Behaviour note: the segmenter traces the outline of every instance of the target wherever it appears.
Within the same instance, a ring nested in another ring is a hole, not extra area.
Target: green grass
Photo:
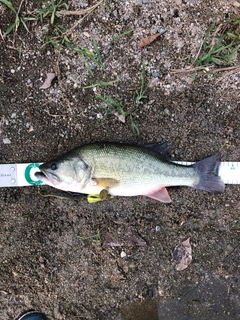
[[[53,25],[55,21],[55,18],[60,16],[57,11],[63,8],[68,9],[68,5],[63,1],[65,0],[60,0],[56,1],[52,0],[45,0],[45,2],[43,6],[39,9],[35,10],[38,15],[39,13],[40,21],[43,22],[45,18],[50,18],[50,24]]]
[[[238,29],[238,33],[234,32],[234,26],[239,25],[240,27],[240,19],[236,19],[231,22],[232,27],[225,33],[216,36],[217,31],[217,27],[213,23],[209,28],[206,33],[204,37],[200,53],[195,59],[193,59],[195,67],[206,66],[213,64],[217,66],[226,66],[230,65],[233,61],[233,59],[237,52],[240,47],[240,34]],[[197,70],[192,76],[193,81],[197,74]]]
[[[101,241],[101,233],[100,229],[97,229],[96,233],[92,235],[83,237],[84,236],[77,236],[78,239],[83,240],[94,239],[93,241],[95,245],[99,245]]]
[[[5,32],[7,34],[11,33],[13,31],[17,31],[20,25],[22,24],[27,31],[28,33],[29,31],[26,23],[29,21],[36,21],[37,19],[36,17],[32,16],[21,17],[19,14],[19,8],[18,11],[16,10],[11,1],[7,0],[0,0],[0,2],[4,4],[14,13],[15,17],[15,19],[13,23],[9,26]]]
[[[97,82],[93,81],[95,80],[89,79],[88,78],[88,82],[92,83],[91,84],[87,86],[82,87],[85,89],[93,88],[99,86],[111,86],[115,83],[119,81],[118,79],[110,81],[105,81],[101,80]]]
[[[143,103],[143,100],[147,98],[148,83],[147,85],[146,82],[146,75],[145,62],[143,59],[142,63],[142,67],[141,82],[140,90],[136,92],[134,96],[135,112],[136,115],[130,115],[131,126],[134,132],[139,136],[140,134],[140,132],[136,123],[137,115],[138,112],[140,107]]]
[[[0,2],[6,5],[15,15],[15,21],[9,26],[5,32],[7,34],[11,33],[13,31],[17,31],[20,25],[22,24],[27,31],[29,32],[28,28],[26,23],[30,21],[35,21],[39,20],[43,23],[44,19],[49,18],[50,24],[54,26],[55,20],[55,18],[61,16],[58,14],[58,10],[62,8],[68,9],[68,5],[63,1],[65,0],[56,0],[58,1],[50,0],[45,0],[45,1],[44,5],[40,8],[34,11],[32,16],[27,16],[21,17],[19,13],[20,9],[16,10],[11,1],[7,0],[0,0]],[[60,31],[63,27],[58,24],[57,26],[56,24],[56,32],[58,35]]]
[[[132,32],[133,32],[133,29],[130,29],[118,35],[113,36],[111,40],[111,42],[112,42],[122,37],[127,35]]]
[[[102,123],[109,115],[117,112],[124,117],[125,117],[126,114],[124,110],[123,109],[123,98],[119,97],[113,98],[108,95],[104,94],[103,96],[97,96],[96,98],[104,102],[107,106],[107,110],[101,121]],[[99,108],[103,111],[106,108],[98,107]]]
[[[141,85],[139,90],[137,91],[136,92],[133,98],[135,107],[134,113],[129,114],[130,123],[133,131],[139,136],[140,135],[140,131],[136,123],[136,119],[138,118],[138,114],[140,106],[144,103],[144,99],[148,98],[147,97],[148,84],[146,82],[146,74],[145,63],[143,59],[142,64]],[[107,110],[101,121],[102,122],[111,114],[118,113],[124,117],[125,118],[126,117],[126,113],[123,109],[123,98],[117,97],[118,98],[113,98],[106,94],[102,95],[104,96],[98,96],[95,98],[99,99],[104,102],[107,106]],[[95,87],[97,85],[111,85],[118,80],[110,82],[105,82],[101,81],[99,82],[86,87],[85,88]],[[102,107],[97,107],[101,109],[101,111],[106,110],[106,109]]]
[[[142,67],[141,82],[141,86],[139,91],[136,91],[135,98],[134,96],[136,111],[138,111],[139,107],[143,104],[143,100],[147,98],[147,97],[146,93],[148,89],[148,85],[146,83],[146,73],[145,66],[145,62],[143,59],[142,63]]]

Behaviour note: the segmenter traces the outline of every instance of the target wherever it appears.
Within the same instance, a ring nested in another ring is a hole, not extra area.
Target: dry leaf
[[[125,246],[146,246],[147,244],[145,240],[134,230],[129,228],[126,234],[127,238],[125,244]]]
[[[107,247],[109,246],[114,247],[118,247],[123,245],[117,241],[115,241],[111,235],[112,234],[107,233],[105,236],[103,243],[103,247]]]
[[[123,123],[125,123],[125,116],[121,114],[120,114],[117,112],[114,113],[114,114],[118,119],[120,121]]]
[[[50,87],[51,85],[52,80],[56,77],[55,73],[47,73],[47,77],[44,82],[43,85],[38,89],[46,89]]]
[[[161,33],[158,33],[154,35],[151,35],[141,40],[138,46],[138,50],[139,49],[149,44],[155,40],[155,39],[161,35]]]
[[[173,254],[173,262],[174,260],[176,264],[175,268],[177,271],[181,271],[188,267],[192,260],[192,251],[190,243],[190,238],[188,238],[188,239],[184,241],[175,248]]]
[[[28,132],[30,132],[34,131],[34,129],[32,125],[30,125],[28,129]]]
[[[157,85],[158,81],[159,83],[159,79],[160,78],[156,77],[152,79],[149,85],[149,88],[152,88]]]

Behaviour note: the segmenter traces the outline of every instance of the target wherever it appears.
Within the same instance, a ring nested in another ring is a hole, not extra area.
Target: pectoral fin
[[[148,194],[145,194],[146,196],[159,201],[166,203],[170,203],[171,201],[171,199],[166,188],[164,187],[162,187],[156,191],[152,192]]]
[[[109,190],[108,189],[116,187],[119,183],[119,181],[115,179],[111,178],[93,178],[94,182],[95,182],[97,187],[101,187],[103,189]]]

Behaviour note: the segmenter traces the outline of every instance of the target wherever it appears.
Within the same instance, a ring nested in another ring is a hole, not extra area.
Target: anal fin
[[[159,189],[153,192],[146,194],[144,195],[146,196],[156,200],[159,201],[166,203],[170,203],[171,201],[171,199],[166,188],[164,186]]]

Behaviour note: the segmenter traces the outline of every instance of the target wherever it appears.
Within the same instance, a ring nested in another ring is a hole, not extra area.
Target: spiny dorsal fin
[[[160,154],[165,157],[167,157],[167,156],[169,152],[171,147],[170,146],[167,142],[163,142],[165,143],[157,144],[148,144],[144,145],[144,147],[153,151]]]

